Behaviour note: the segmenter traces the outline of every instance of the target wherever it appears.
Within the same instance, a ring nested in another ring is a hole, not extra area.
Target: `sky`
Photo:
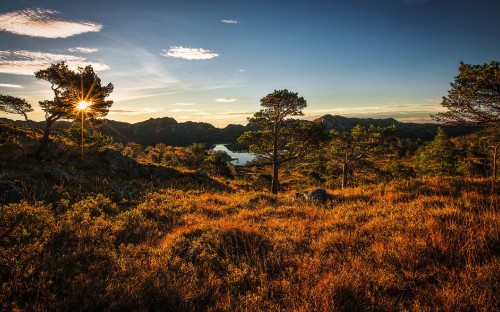
[[[172,117],[179,121],[207,122],[219,127],[229,124],[246,124],[247,118],[260,109],[260,99],[275,90],[287,89],[304,97],[309,105],[303,110],[306,120],[329,114],[351,117],[392,118],[405,122],[430,122],[429,115],[443,110],[440,103],[457,73],[460,61],[470,64],[482,64],[500,60],[500,0],[286,0],[244,0],[182,0],[143,0],[139,1],[105,0],[68,1],[58,0],[0,0],[0,94],[25,98],[36,109],[28,116],[34,120],[44,120],[44,115],[37,102],[54,98],[49,83],[35,78],[34,73],[62,60],[73,69],[91,64],[103,84],[112,83],[115,88],[109,99],[114,101],[107,118],[134,123],[152,118]],[[0,112],[0,117],[22,118]]]

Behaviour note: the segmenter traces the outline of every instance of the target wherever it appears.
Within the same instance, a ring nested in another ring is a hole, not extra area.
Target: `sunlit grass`
[[[498,194],[492,193],[487,180],[434,180],[430,179],[329,191],[333,198],[326,206],[294,201],[292,193],[281,194],[276,198],[261,192],[222,188],[211,190],[200,186],[187,191],[184,185],[196,180],[180,181],[181,186],[176,188],[174,184],[152,189],[133,203],[122,205],[103,195],[83,197],[62,211],[46,204],[12,204],[1,207],[1,294],[2,310],[76,310],[80,309],[119,310],[214,310],[237,311],[249,310],[344,311],[382,310],[387,311],[449,311],[468,310],[493,311],[499,307],[500,279],[500,220],[498,209]]]

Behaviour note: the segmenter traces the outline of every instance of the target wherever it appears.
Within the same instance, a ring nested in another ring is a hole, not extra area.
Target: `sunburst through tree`
[[[36,156],[40,155],[47,145],[51,129],[54,123],[59,120],[76,120],[81,119],[82,125],[86,121],[93,122],[98,121],[107,115],[111,106],[114,101],[105,99],[112,93],[114,86],[110,83],[103,86],[100,79],[93,70],[92,66],[80,67],[75,71],[72,70],[63,62],[55,64],[52,64],[49,68],[35,72],[35,76],[39,79],[45,80],[51,83],[51,88],[54,93],[54,99],[50,100],[40,101],[40,105],[45,114],[46,123],[43,136],[36,152]],[[82,103],[87,103],[86,107],[82,111],[83,105]]]

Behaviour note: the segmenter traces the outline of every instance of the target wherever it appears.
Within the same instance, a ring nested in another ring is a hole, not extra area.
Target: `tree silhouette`
[[[449,110],[432,116],[436,120],[444,124],[486,125],[500,124],[500,63],[493,61],[489,64],[477,65],[471,65],[461,62],[459,68],[459,72],[451,86],[447,97],[443,97],[441,105]]]
[[[33,127],[27,115],[28,112],[32,112],[33,110],[32,106],[24,99],[19,98],[7,95],[0,95],[0,111],[13,114],[18,114],[23,116],[31,130],[32,131],[33,139],[36,140],[36,135]]]
[[[283,90],[276,90],[270,93],[260,100],[263,109],[255,113],[253,117],[249,118],[249,122],[261,126],[263,130],[246,132],[237,140],[241,143],[248,144],[250,152],[257,154],[260,157],[271,161],[273,166],[272,193],[277,194],[279,187],[279,168],[282,164],[298,158],[305,154],[310,146],[322,138],[323,128],[320,124],[310,122],[293,120],[286,120],[290,116],[303,116],[302,109],[307,106],[307,102],[303,97],[299,97],[298,94],[285,89]]]
[[[81,117],[89,121],[96,121],[107,115],[111,106],[114,102],[106,99],[114,89],[111,83],[102,87],[100,78],[94,72],[92,66],[80,67],[75,71],[72,70],[63,62],[55,64],[52,64],[49,68],[35,72],[36,78],[45,80],[51,83],[51,88],[54,93],[54,99],[39,102],[42,109],[45,113],[46,124],[43,133],[43,135],[35,155],[38,157],[47,145],[51,128],[56,121],[62,119],[77,120]],[[91,103],[83,115],[77,108],[77,104],[82,101]]]

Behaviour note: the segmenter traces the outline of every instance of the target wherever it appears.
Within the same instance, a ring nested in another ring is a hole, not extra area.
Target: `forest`
[[[314,121],[300,119],[309,103],[295,91],[275,90],[260,99],[261,109],[248,119],[248,126],[232,127],[225,133],[235,139],[228,147],[255,154],[253,162],[236,166],[225,152],[215,151],[210,141],[178,145],[153,142],[124,142],[101,130],[113,101],[107,99],[113,91],[113,84],[103,85],[91,66],[72,71],[62,62],[35,73],[36,78],[50,82],[55,98],[38,103],[45,113],[45,123],[35,123],[27,116],[34,108],[23,99],[0,94],[0,111],[24,117],[24,121],[0,120],[0,310],[13,311],[369,311],[496,311],[500,305],[500,231],[498,165],[500,138],[500,63],[479,65],[460,64],[458,73],[441,103],[445,111],[432,116],[437,123],[430,138],[401,135],[402,123],[378,124],[360,120],[348,127],[339,127],[332,116]],[[56,127],[59,121],[68,121],[68,127]]]

